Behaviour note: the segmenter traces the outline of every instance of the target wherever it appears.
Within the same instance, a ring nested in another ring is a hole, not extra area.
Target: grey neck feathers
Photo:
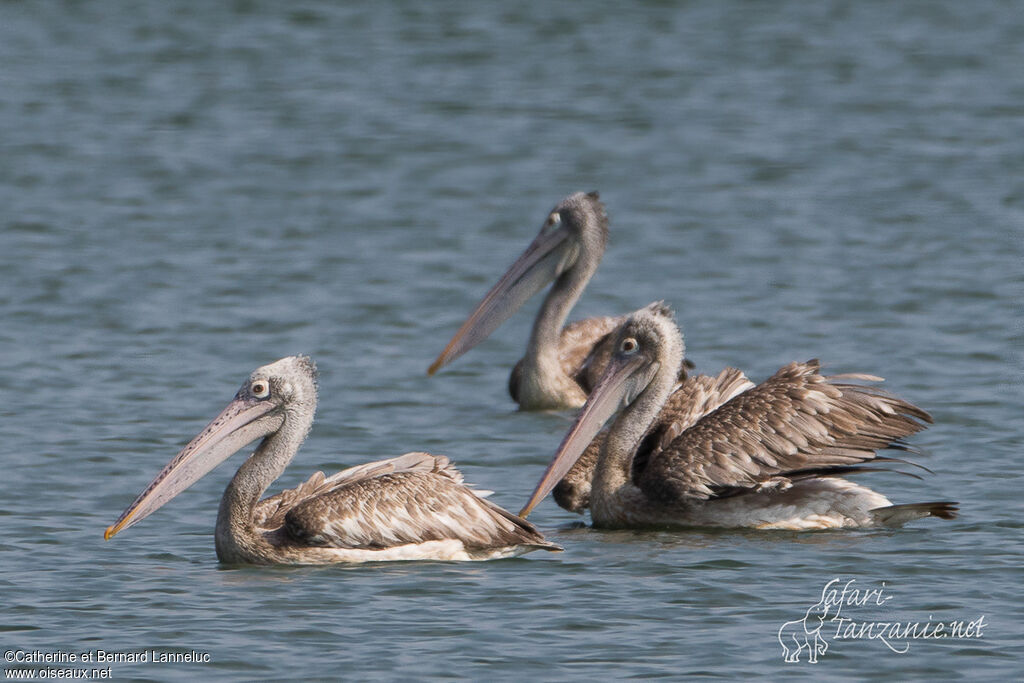
[[[227,487],[220,503],[215,534],[218,554],[223,561],[230,561],[233,547],[241,545],[250,546],[260,542],[260,535],[256,531],[253,520],[254,509],[263,494],[275,480],[279,478],[295,456],[306,437],[312,424],[313,410],[291,411],[279,430],[265,437],[254,452],[242,464]]]
[[[542,383],[567,379],[559,358],[561,331],[570,312],[596,270],[601,255],[581,246],[581,251],[575,264],[556,279],[545,298],[534,322],[523,363],[523,378],[532,377]]]
[[[683,358],[681,343],[669,343],[659,355],[660,365],[652,380],[636,399],[618,414],[609,432],[595,472],[592,495],[608,497],[631,481],[633,457],[642,439],[657,418],[676,384],[679,368]]]

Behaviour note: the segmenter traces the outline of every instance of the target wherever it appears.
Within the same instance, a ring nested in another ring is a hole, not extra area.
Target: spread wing
[[[654,425],[650,428],[634,458],[634,478],[646,467],[651,451],[660,450],[703,417],[742,392],[755,386],[742,372],[734,368],[726,368],[716,376],[706,376],[684,377],[667,401]],[[567,510],[581,514],[588,508],[591,485],[599,454],[607,434],[607,429],[601,431],[553,490],[553,496],[557,504]]]
[[[531,524],[493,504],[463,485],[461,475],[445,456],[411,453],[400,457],[359,466],[345,470],[312,486],[307,495],[285,511],[282,500],[271,519],[280,518],[286,534],[297,543],[324,547],[378,549],[414,543],[452,539],[461,541],[468,549],[524,545],[555,549]],[[310,480],[287,495],[310,485]]]
[[[715,410],[739,394],[756,386],[737,368],[725,368],[715,377],[703,375],[683,379],[667,400],[659,415],[658,423],[671,427],[662,431],[662,438],[666,444],[677,436],[680,431],[690,428],[702,417]]]
[[[907,450],[902,439],[923,429],[932,418],[920,408],[871,386],[848,383],[842,380],[882,381],[870,375],[841,375],[821,376],[817,359],[804,363],[790,363],[760,385],[741,392],[688,427],[667,423],[656,443],[651,445],[642,471],[633,470],[636,483],[649,498],[668,504],[683,499],[707,499],[733,495],[767,486],[782,485],[795,478],[860,470],[859,464],[874,460],[892,460],[878,456],[875,451],[888,448]]]

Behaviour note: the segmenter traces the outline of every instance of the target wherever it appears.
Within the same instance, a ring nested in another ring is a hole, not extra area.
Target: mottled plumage
[[[903,447],[902,439],[923,429],[932,418],[916,406],[869,386],[846,383],[820,374],[817,359],[804,363],[790,363],[762,384],[747,389],[692,424],[674,422],[662,423],[663,435],[646,456],[648,464],[634,473],[634,481],[652,501],[673,501],[684,498],[710,499],[756,489],[781,476],[791,478],[798,473],[861,464],[878,458],[876,450]],[[842,379],[880,380],[867,375],[850,375]]]
[[[460,541],[469,555],[489,555],[497,548],[552,548],[532,526],[483,498],[462,484],[462,476],[445,457],[419,453],[401,457],[418,456],[419,461],[412,467],[387,468],[395,459],[373,463],[373,471],[351,481],[346,481],[299,501],[284,515],[283,526],[290,539],[307,545],[378,550],[401,545],[453,539]]]
[[[869,375],[820,375],[818,361],[789,364],[756,388],[736,369],[725,370],[716,378],[694,378],[676,386],[674,369],[683,359],[682,337],[666,308],[654,304],[633,314],[616,335],[616,349],[604,374],[522,513],[527,514],[564,475],[571,477],[561,492],[566,501],[580,509],[587,471],[593,471],[589,501],[594,525],[611,527],[671,524],[796,529],[900,524],[920,516],[954,517],[956,504],[943,502],[893,506],[884,496],[836,475],[879,469],[868,466],[877,461],[903,462],[878,456],[875,451],[886,448],[907,449],[903,441],[932,421],[925,411],[873,387],[849,382],[879,380]],[[619,413],[611,427],[594,440],[603,422]],[[589,456],[597,462],[574,466],[575,459]]]
[[[275,529],[284,525],[284,516],[301,502],[326,494],[350,484],[397,472],[413,472],[446,476],[457,484],[463,484],[463,476],[446,457],[419,452],[412,452],[397,457],[355,466],[340,471],[328,477],[318,470],[309,479],[293,489],[287,489],[278,494],[261,500],[254,510],[254,524],[266,529]]]
[[[486,500],[484,494],[464,486],[462,476],[446,457],[417,452],[349,468],[326,478],[320,471],[298,486],[258,502],[259,496],[277,479],[297,452],[312,425],[316,404],[315,366],[306,357],[289,357],[255,370],[228,407],[177,455],[105,534],[106,539],[146,517],[246,444],[262,437],[259,447],[241,466],[227,488],[220,505],[215,536],[218,559],[230,564],[313,564],[417,559],[474,560],[513,556],[536,549],[561,550],[547,541],[532,525]]]
[[[634,463],[634,479],[643,470],[652,451],[661,448],[682,431],[688,428],[698,420],[741,392],[753,387],[753,383],[738,369],[726,368],[714,377],[703,375],[685,377],[685,366],[681,372],[683,377],[666,402],[658,418],[651,426],[638,447]],[[581,514],[589,507],[591,484],[599,455],[608,431],[606,427],[595,437],[576,462],[554,488],[552,494],[557,504],[567,510]],[[608,346],[613,349],[616,339],[613,335]],[[611,354],[602,363],[605,367]]]

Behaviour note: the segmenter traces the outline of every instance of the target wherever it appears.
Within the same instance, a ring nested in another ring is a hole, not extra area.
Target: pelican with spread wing
[[[614,351],[603,374],[521,514],[525,516],[562,480],[589,446],[593,470],[577,469],[577,479],[591,479],[587,500],[595,527],[635,527],[667,525],[793,529],[894,526],[925,516],[952,519],[958,504],[945,501],[894,506],[885,496],[839,476],[880,469],[871,464],[902,461],[877,455],[884,448],[906,448],[902,439],[922,429],[932,418],[916,406],[872,387],[850,382],[880,380],[868,375],[822,376],[817,361],[788,364],[763,384],[754,386],[733,369],[705,383],[716,388],[706,404],[681,413],[670,410],[684,349],[682,336],[667,306],[655,303],[630,315],[615,336]],[[615,415],[614,421],[597,446],[592,444],[603,424]],[[685,405],[690,399],[685,396],[674,400]]]

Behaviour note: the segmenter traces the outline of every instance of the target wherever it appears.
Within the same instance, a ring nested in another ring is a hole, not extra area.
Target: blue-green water
[[[202,652],[208,663],[52,664],[50,668],[106,668],[118,679],[417,678],[579,679],[700,675],[1006,679],[1019,675],[1022,645],[1022,385],[1024,346],[1024,16],[1015,2],[855,3],[812,3],[469,3],[147,3],[13,2],[0,5],[0,644],[5,653]],[[252,368],[290,353],[311,353],[321,368],[321,404],[313,433],[279,487],[309,475],[416,449],[447,454],[501,505],[519,509],[569,424],[570,414],[520,414],[504,392],[508,370],[521,353],[535,304],[436,378],[424,371],[483,292],[532,238],[551,206],[569,191],[600,189],[612,219],[609,252],[574,316],[621,313],[663,297],[674,305],[700,371],[736,364],[758,381],[785,362],[820,356],[833,372],[868,371],[934,414],[937,424],[917,439],[935,476],[861,478],[897,502],[960,500],[963,516],[954,522],[927,520],[898,531],[830,533],[594,532],[547,500],[532,517],[567,552],[482,564],[425,563],[362,567],[218,569],[211,535],[218,502],[237,457],[143,523],[105,543],[101,534],[166,461],[222,407]],[[785,621],[800,619],[833,577],[892,596],[883,606],[848,607],[846,615],[860,621],[986,620],[981,638],[914,640],[902,655],[877,640],[835,639],[817,663],[785,664],[777,633]]]

